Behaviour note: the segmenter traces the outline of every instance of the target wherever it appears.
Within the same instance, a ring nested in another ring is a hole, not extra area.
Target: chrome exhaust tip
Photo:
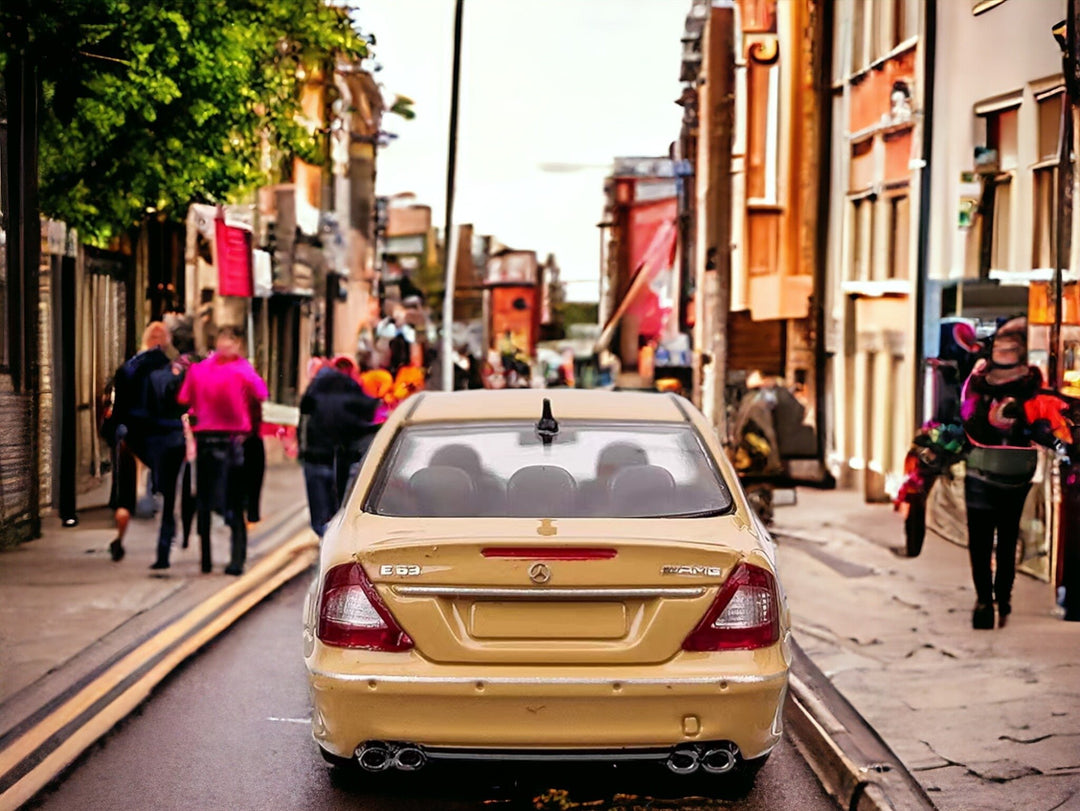
[[[701,757],[700,764],[705,771],[714,774],[724,774],[734,769],[737,763],[736,748],[734,744],[725,744],[709,750]]]
[[[398,769],[402,771],[416,771],[423,767],[427,761],[427,756],[422,750],[414,746],[405,746],[398,750],[395,755],[393,761],[393,765]]]
[[[696,748],[689,746],[681,746],[674,749],[670,754],[665,762],[665,764],[672,773],[683,775],[687,775],[696,771],[700,764],[700,755]]]
[[[356,757],[360,766],[368,772],[382,772],[394,765],[395,759],[394,754],[386,744],[376,741],[371,741],[364,744],[358,749]]]

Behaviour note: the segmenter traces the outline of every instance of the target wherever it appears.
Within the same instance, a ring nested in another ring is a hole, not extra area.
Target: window
[[[888,224],[888,256],[887,273],[889,279],[909,279],[910,206],[909,197],[904,195],[887,198]]]
[[[852,200],[852,235],[849,279],[855,281],[869,281],[872,277],[872,267],[874,227],[874,200],[870,195]]]
[[[917,34],[919,5],[918,0],[891,0],[892,11],[891,20],[891,47],[895,48]]]
[[[1012,184],[1007,175],[1004,180],[995,181],[993,210],[992,217],[992,233],[990,267],[994,269],[1005,270],[1011,269],[1010,254]]]
[[[1012,223],[1012,176],[1018,165],[1018,106],[1014,105],[1007,108],[993,109],[979,115],[977,122],[977,143],[981,140],[986,149],[980,169],[984,186],[980,210],[981,219],[979,257],[979,276],[986,277],[990,270],[1012,270],[1011,255]]]
[[[422,424],[404,427],[389,452],[365,509],[381,515],[424,517],[627,517],[653,518],[715,515],[729,511],[733,500],[694,428],[682,423],[607,422],[561,419],[558,432],[546,446],[537,434],[535,421],[523,421]]]
[[[853,10],[851,24],[852,62],[851,71],[857,72],[865,68],[869,62],[866,39],[867,17],[867,5],[870,0],[853,0]]]
[[[1051,268],[1057,265],[1056,235],[1057,219],[1057,184],[1063,93],[1060,88],[1038,97],[1038,160],[1033,169],[1033,197],[1034,207],[1032,267],[1037,268]]]
[[[773,203],[777,202],[778,192],[777,184],[779,153],[779,72],[776,65],[758,63],[751,58],[748,69],[748,105],[747,194],[751,201]]]

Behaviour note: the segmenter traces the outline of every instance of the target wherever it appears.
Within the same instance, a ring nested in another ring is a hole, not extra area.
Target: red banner
[[[215,223],[216,249],[215,259],[218,271],[218,294],[224,296],[252,297],[254,293],[252,269],[252,233],[247,229],[226,225],[225,220],[219,217]]]

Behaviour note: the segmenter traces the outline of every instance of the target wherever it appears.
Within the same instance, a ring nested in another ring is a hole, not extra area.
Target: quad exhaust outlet
[[[442,758],[489,759],[497,756],[490,752],[474,755],[456,753],[450,756],[438,749],[430,753],[413,743],[398,743],[379,741],[367,741],[357,748],[355,757],[360,767],[368,772],[377,773],[393,769],[406,772],[412,772],[423,768],[431,757]],[[739,753],[738,747],[733,742],[725,741],[700,745],[683,743],[676,746],[665,754],[663,750],[654,750],[655,754],[646,754],[643,758],[662,763],[674,774],[689,775],[701,770],[718,775],[730,772],[738,765]],[[605,756],[589,755],[588,760],[603,760]],[[611,760],[618,761],[620,755],[612,753]],[[575,759],[572,754],[567,759]]]

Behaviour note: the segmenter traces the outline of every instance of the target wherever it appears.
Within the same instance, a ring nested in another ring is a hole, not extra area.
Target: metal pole
[[[442,319],[441,361],[442,377],[442,391],[453,391],[453,345],[452,341],[458,240],[453,230],[453,208],[455,192],[458,119],[462,29],[464,0],[456,0],[455,11],[451,104],[449,130],[444,239],[445,266],[444,270],[445,286]]]

